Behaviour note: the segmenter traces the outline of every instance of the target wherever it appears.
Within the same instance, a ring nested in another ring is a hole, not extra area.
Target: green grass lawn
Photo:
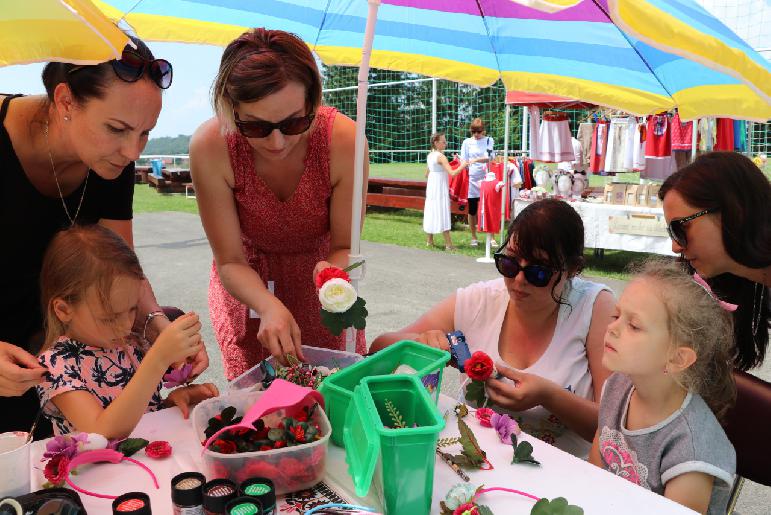
[[[414,180],[425,180],[426,163],[379,163],[381,164],[371,163],[369,173],[370,177],[397,179]]]
[[[435,235],[435,247],[425,246],[426,236],[422,229],[422,212],[415,210],[392,210],[376,208],[370,208],[367,213],[362,234],[362,239],[370,242],[391,244],[445,253],[442,235]],[[181,194],[159,194],[147,184],[136,184],[134,196],[134,213],[166,211],[178,211],[197,214],[198,210],[196,201]],[[594,256],[592,249],[586,249],[585,256],[587,264],[585,272],[590,275],[626,279],[627,275],[624,270],[629,262],[645,256],[639,253],[607,250],[601,259]],[[466,224],[455,223],[451,233],[453,244],[459,248],[452,253],[476,257],[484,256],[484,245],[474,248],[469,246],[471,236]],[[395,167],[389,170],[399,173],[405,169]]]

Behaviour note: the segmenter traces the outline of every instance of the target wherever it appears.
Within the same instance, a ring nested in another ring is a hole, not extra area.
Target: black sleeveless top
[[[11,100],[19,95],[5,97],[0,106],[0,234],[3,242],[0,257],[0,341],[11,343],[35,353],[41,340],[43,318],[40,299],[39,275],[46,247],[56,232],[71,225],[59,197],[52,198],[44,196],[30,183],[15,152],[4,122]],[[134,165],[132,162],[116,180],[105,180],[90,170],[83,203],[75,223],[83,224],[96,223],[101,219],[130,220],[132,216],[134,177]],[[22,398],[0,398],[0,408],[5,415],[0,418],[0,432],[8,430],[28,430],[30,425],[17,419],[11,426],[5,418],[14,419],[14,409],[6,404],[11,401],[22,401],[26,406],[30,391]],[[70,214],[75,214],[83,192],[83,183],[75,191],[65,198]],[[32,395],[32,416],[33,418],[37,407],[36,396]]]

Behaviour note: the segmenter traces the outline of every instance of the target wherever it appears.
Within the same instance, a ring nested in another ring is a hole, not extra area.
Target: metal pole
[[[527,107],[522,106],[522,121],[521,132],[522,136],[521,141],[521,148],[523,155],[527,155],[528,147],[529,117],[529,113]]]
[[[510,189],[508,167],[509,138],[510,126],[510,112],[511,108],[509,104],[506,104],[505,109],[504,141],[503,156],[503,174],[504,186],[502,192],[501,212],[500,231],[500,239],[498,240],[501,245],[504,243],[505,231],[505,215],[508,196]]]
[[[433,77],[432,82],[432,135],[437,132],[437,79]]]
[[[696,159],[697,152],[698,134],[698,118],[692,121],[693,125],[692,132],[692,142],[691,163]]]

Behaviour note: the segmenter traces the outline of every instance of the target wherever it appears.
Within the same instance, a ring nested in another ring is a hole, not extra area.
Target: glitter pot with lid
[[[242,496],[231,500],[226,506],[226,515],[263,515],[262,507],[260,501],[253,497]]]
[[[113,500],[112,507],[112,511],[113,515],[152,515],[149,496],[142,492],[130,492],[120,496]]]
[[[253,477],[243,481],[240,486],[240,495],[256,498],[260,501],[264,515],[273,515],[275,511],[276,495],[274,483],[270,479],[262,477]]]
[[[238,495],[238,491],[235,483],[227,479],[216,479],[205,483],[203,490],[203,506],[205,515],[220,515],[226,513],[226,507],[227,503]]]
[[[197,472],[187,472],[176,475],[172,480],[171,484],[173,511],[173,515],[203,515],[203,487],[206,481],[205,476]]]

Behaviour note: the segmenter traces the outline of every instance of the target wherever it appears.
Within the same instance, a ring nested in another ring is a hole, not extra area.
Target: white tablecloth
[[[481,427],[471,413],[466,419],[494,467],[492,471],[468,471],[472,484],[513,488],[542,497],[566,497],[571,503],[581,506],[587,514],[680,514],[695,513],[682,506],[604,471],[535,438],[522,436],[534,446],[533,456],[541,462],[541,466],[511,465],[512,447],[501,443],[493,429]],[[172,456],[162,460],[149,459],[141,451],[133,456],[154,470],[161,488],[155,491],[148,473],[131,463],[87,465],[80,467],[73,481],[83,488],[100,493],[118,495],[131,491],[144,491],[150,495],[153,514],[172,514],[170,483],[172,477],[183,471],[202,471],[200,463],[201,445],[197,441],[190,421],[183,420],[176,407],[145,415],[132,435],[150,440],[168,440],[174,448]],[[327,461],[327,482],[334,488],[342,490],[354,501],[367,506],[380,507],[373,487],[365,500],[353,496],[353,484],[347,472],[344,450],[330,444]],[[480,502],[489,506],[496,515],[529,514],[533,500],[509,493],[491,492],[483,496]],[[438,457],[435,466],[434,489],[431,513],[439,513],[439,504],[451,486],[463,481]],[[44,447],[43,442],[34,442],[32,450],[32,489],[37,490],[44,481],[40,460]],[[452,408],[456,402],[449,397],[440,396],[440,412],[450,411],[442,437],[459,436]],[[95,514],[110,513],[111,500],[80,495],[88,511]]]
[[[609,221],[611,216],[629,216],[637,214],[654,215],[663,222],[664,215],[662,208],[655,208],[573,201],[567,202],[576,210],[583,220],[585,236],[585,247],[653,253],[672,256],[671,241],[667,236],[649,236],[611,233],[609,229]],[[519,214],[532,200],[515,199],[515,216]]]

